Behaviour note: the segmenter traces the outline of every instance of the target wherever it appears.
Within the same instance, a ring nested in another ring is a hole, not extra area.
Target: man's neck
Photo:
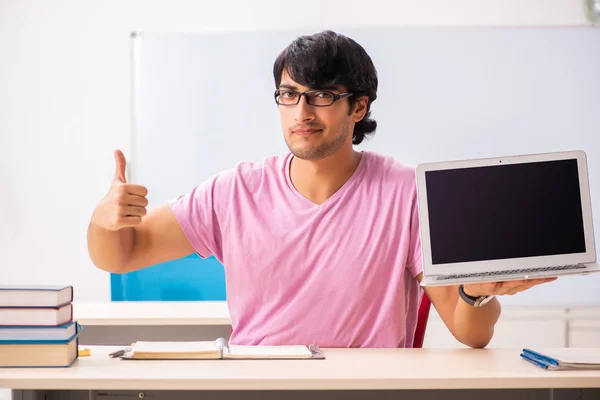
[[[303,160],[297,157],[293,157],[290,167],[290,179],[297,191],[310,201],[316,204],[322,204],[328,199],[348,181],[358,166],[363,153],[352,150],[344,152],[339,151],[323,159],[314,161],[308,160]]]

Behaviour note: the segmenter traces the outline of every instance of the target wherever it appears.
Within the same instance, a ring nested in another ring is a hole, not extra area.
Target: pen
[[[116,351],[109,354],[109,357],[113,358],[118,357],[124,354],[126,350],[125,349],[121,349],[121,350]]]

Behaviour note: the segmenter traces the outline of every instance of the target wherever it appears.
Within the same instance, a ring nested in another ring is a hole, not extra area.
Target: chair
[[[422,348],[423,343],[429,314],[431,305],[431,301],[425,293],[423,293],[421,302],[418,313],[417,322],[413,344],[412,348]]]

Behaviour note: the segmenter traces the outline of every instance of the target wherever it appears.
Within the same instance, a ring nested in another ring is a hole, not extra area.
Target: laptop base
[[[600,264],[586,264],[586,269],[561,270],[539,271],[523,274],[521,273],[497,275],[489,275],[469,276],[444,279],[440,279],[436,277],[428,276],[424,276],[420,284],[422,286],[445,286],[475,283],[498,282],[532,279],[578,275],[586,275],[595,272],[600,272]]]

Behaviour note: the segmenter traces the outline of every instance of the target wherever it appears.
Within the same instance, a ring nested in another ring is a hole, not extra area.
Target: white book
[[[215,359],[221,357],[221,349],[212,341],[193,341],[177,342],[155,341],[138,341],[132,347],[132,351],[134,358],[139,359]]]
[[[0,325],[23,326],[33,326],[37,325],[48,326],[56,326],[65,324],[72,321],[72,302],[59,308],[0,308]]]
[[[324,355],[318,346],[294,345],[277,345],[273,346],[257,345],[253,346],[243,345],[229,345],[226,339],[220,338],[214,341],[181,341],[175,342],[153,341],[138,341],[120,358],[129,359],[234,359],[240,360],[245,359],[325,359]]]
[[[41,285],[37,286],[19,285],[0,285],[0,307],[60,307],[73,301],[73,286],[59,286]]]

